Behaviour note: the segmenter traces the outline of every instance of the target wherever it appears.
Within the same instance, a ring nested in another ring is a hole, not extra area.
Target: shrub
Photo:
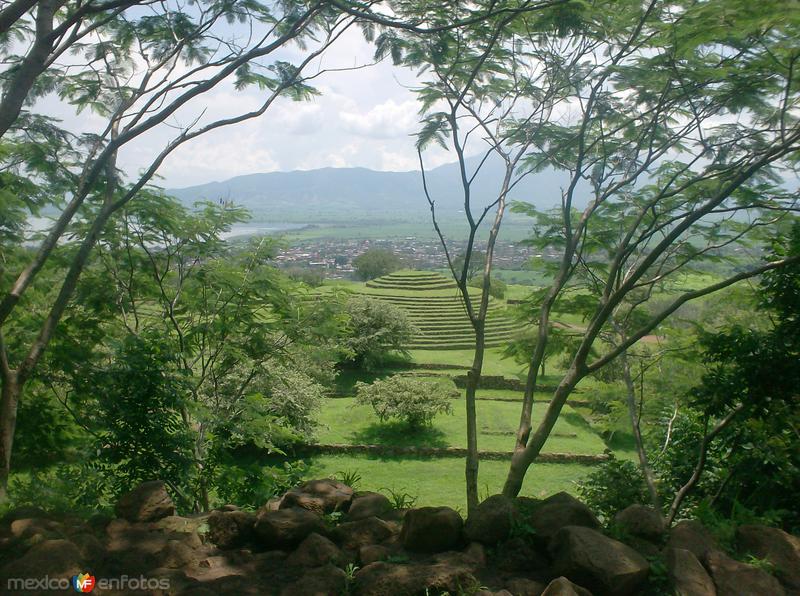
[[[386,359],[392,350],[405,353],[405,346],[412,340],[414,329],[406,315],[401,309],[386,303],[363,297],[352,297],[345,304],[344,310],[348,320],[341,344],[350,360],[366,369],[371,369]]]
[[[451,402],[449,398],[438,383],[395,375],[369,384],[361,382],[356,383],[357,403],[371,405],[382,422],[392,418],[403,420],[412,428],[418,428],[431,423],[434,417],[440,413],[452,414]]]
[[[648,502],[646,488],[639,469],[635,464],[629,461],[618,460],[612,454],[609,459],[601,464],[584,480],[578,483],[578,491],[584,503],[607,523],[611,520],[616,513],[632,504]]]

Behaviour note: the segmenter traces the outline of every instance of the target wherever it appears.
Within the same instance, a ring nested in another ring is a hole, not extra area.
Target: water
[[[305,228],[308,224],[275,222],[265,223],[251,221],[232,225],[229,232],[222,234],[223,239],[228,239],[252,236],[268,235]],[[28,219],[29,232],[33,233],[47,231],[53,223],[53,219],[46,217],[32,217]]]

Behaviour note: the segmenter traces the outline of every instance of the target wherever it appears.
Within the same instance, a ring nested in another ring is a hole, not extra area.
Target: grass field
[[[405,423],[392,421],[381,423],[370,406],[357,405],[354,398],[326,399],[319,416],[318,441],[323,444],[372,444],[405,447],[466,447],[464,400],[453,400],[453,415],[439,414],[431,426],[412,432]],[[511,451],[521,407],[517,403],[482,400],[477,402],[477,412],[480,450],[495,451]],[[597,454],[604,450],[605,444],[580,416],[567,405],[543,451],[549,453]],[[540,421],[543,408],[534,408],[534,425]]]
[[[357,472],[362,478],[357,489],[404,493],[417,497],[416,506],[448,505],[465,512],[466,504],[464,481],[464,461],[457,458],[412,458],[328,455],[314,457],[310,461],[309,478],[337,476],[344,472]],[[525,481],[520,495],[543,497],[562,491],[575,493],[576,483],[592,471],[592,467],[579,464],[543,464],[532,465]],[[500,492],[508,470],[508,463],[503,461],[481,461],[479,472],[479,493],[482,498]]]

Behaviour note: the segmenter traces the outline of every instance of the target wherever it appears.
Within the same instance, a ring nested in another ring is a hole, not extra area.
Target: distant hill
[[[188,205],[200,200],[231,200],[249,209],[257,220],[267,218],[274,221],[298,221],[309,222],[358,219],[416,219],[429,216],[429,208],[424,195],[420,171],[395,172],[370,170],[363,168],[323,168],[318,170],[262,173],[240,176],[224,181],[166,191]],[[464,207],[458,165],[452,162],[426,172],[428,186],[442,218],[453,217]],[[534,202],[544,209],[560,203],[560,186],[566,185],[564,175],[549,171],[524,178],[510,194],[510,199]],[[503,169],[499,160],[487,161],[473,185],[473,203],[474,208],[494,199],[502,179]],[[468,163],[473,171],[478,162],[474,157]]]

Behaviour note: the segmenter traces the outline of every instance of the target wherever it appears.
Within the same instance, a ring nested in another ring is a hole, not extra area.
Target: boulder
[[[545,584],[528,578],[514,578],[507,581],[505,585],[508,591],[515,596],[541,596],[545,589]]]
[[[375,492],[361,493],[354,497],[349,508],[347,518],[353,521],[363,519],[370,517],[378,517],[386,513],[392,509],[391,503],[385,495]]]
[[[613,523],[627,534],[653,542],[659,542],[663,538],[664,532],[664,523],[660,514],[650,507],[639,504],[634,504],[617,513],[613,519]]]
[[[0,517],[0,525],[8,525],[12,522],[19,519],[43,519],[47,518],[47,513],[39,507],[31,506],[21,506],[10,510]]]
[[[778,580],[764,570],[735,560],[720,551],[712,550],[705,556],[705,564],[715,585],[718,596],[784,596],[786,593]]]
[[[716,542],[711,534],[701,523],[691,520],[683,520],[671,528],[667,543],[667,547],[683,549],[692,552],[701,561],[705,558],[706,553],[717,548]]]
[[[363,546],[379,544],[393,536],[395,531],[391,525],[384,521],[375,517],[371,517],[361,520],[343,523],[336,527],[332,534],[333,539],[344,548],[350,550],[358,550]]]
[[[776,528],[759,525],[743,525],[736,530],[736,542],[738,550],[743,554],[750,554],[761,559],[767,559],[774,565],[775,575],[787,588],[800,591],[800,538]]]
[[[461,516],[454,510],[448,507],[425,507],[409,510],[404,519],[401,534],[403,546],[410,551],[425,552],[439,552],[452,549],[460,541],[463,523]]]
[[[452,594],[463,593],[465,587],[476,585],[477,581],[468,568],[443,564],[392,564],[384,562],[375,562],[364,567],[355,575],[355,595],[360,596],[413,596],[418,594],[448,592]]]
[[[631,548],[590,528],[579,526],[565,526],[551,539],[550,550],[554,559],[554,571],[591,590],[600,594],[621,595],[634,594],[645,582],[649,573],[649,564],[644,558]]]
[[[61,539],[45,540],[33,546],[20,558],[6,562],[0,568],[0,585],[5,589],[10,578],[42,578],[46,576],[50,578],[69,578],[79,573],[85,572],[85,561],[76,545],[67,540]]]
[[[333,596],[346,593],[347,581],[347,575],[343,570],[331,565],[327,565],[318,568],[305,571],[301,577],[295,581],[285,586],[280,593],[281,596]]]
[[[177,569],[185,567],[191,564],[195,561],[203,557],[205,553],[198,553],[184,542],[177,540],[169,540],[161,551],[158,556],[159,567],[169,569]]]
[[[331,513],[335,511],[347,511],[353,498],[353,489],[338,481],[331,479],[321,479],[309,481],[287,492],[283,497],[280,503],[280,509],[297,507],[305,509],[321,514]]]
[[[588,507],[567,493],[562,492],[551,496],[537,504],[531,512],[529,522],[537,536],[547,540],[551,538],[562,528],[568,526],[581,526],[596,529],[600,527],[600,522]]]
[[[65,538],[63,528],[58,522],[42,518],[22,518],[11,521],[9,529],[11,536],[24,540],[29,538],[38,533],[46,539],[52,539]]]
[[[291,566],[304,567],[318,567],[330,564],[339,566],[343,564],[345,560],[344,554],[331,540],[317,533],[312,533],[303,540],[295,551],[288,556],[286,563]]]
[[[558,577],[550,582],[541,594],[541,596],[592,596],[590,591],[573,583],[565,577]]]
[[[713,582],[703,566],[692,552],[684,549],[668,548],[666,552],[666,561],[670,583],[674,591],[675,596],[716,596],[716,590]]]
[[[248,512],[237,510],[229,510],[227,511],[212,511],[208,518],[209,534],[209,540],[222,549],[230,549],[239,547],[253,539],[256,516]]]
[[[268,548],[278,548],[297,545],[313,532],[324,533],[324,523],[318,515],[304,508],[292,508],[275,511],[269,510],[261,510],[256,516],[254,532],[259,542]]]
[[[491,496],[482,502],[467,519],[464,526],[464,533],[467,539],[487,545],[494,545],[509,538],[513,528],[519,517],[514,499],[499,494]]]
[[[159,480],[155,480],[143,483],[131,491],[123,495],[116,504],[115,509],[117,516],[132,522],[145,522],[154,521],[175,514],[175,505],[167,492],[164,482]]]
[[[358,558],[361,565],[365,566],[371,563],[384,560],[391,555],[392,549],[382,545],[366,545],[359,548],[358,554]]]

